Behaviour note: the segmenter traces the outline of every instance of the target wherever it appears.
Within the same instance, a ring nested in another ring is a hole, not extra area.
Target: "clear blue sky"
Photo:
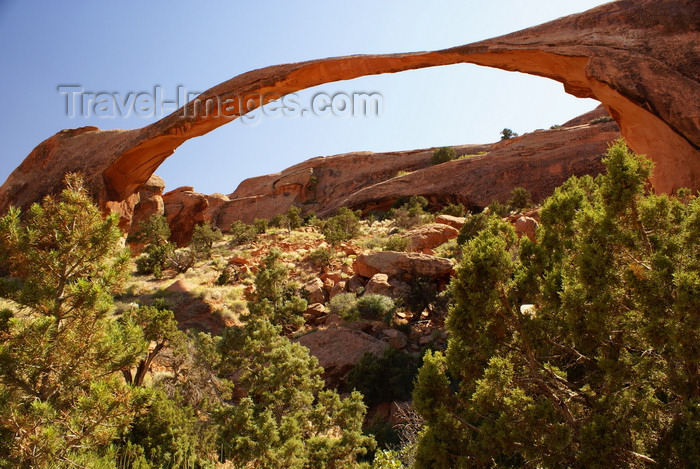
[[[505,34],[606,3],[600,0],[572,0],[430,1],[396,0],[340,2],[296,1],[213,1],[209,2],[0,0],[0,83],[2,110],[0,117],[0,182],[4,180],[37,144],[62,129],[93,125],[105,129],[141,127],[155,121],[157,117],[67,117],[64,97],[57,92],[58,85],[77,84],[87,91],[132,92],[151,91],[160,84],[166,99],[174,98],[179,84],[191,91],[202,91],[246,71],[270,65],[351,54],[407,52],[445,48]],[[464,64],[332,83],[298,94],[303,104],[319,91],[327,93],[379,92],[383,97],[385,111],[379,118],[299,117],[261,118],[255,126],[235,121],[209,134],[186,142],[155,172],[166,180],[167,191],[186,184],[204,193],[232,192],[240,181],[248,177],[275,172],[308,158],[352,151],[388,151],[496,141],[504,126],[522,133],[560,123],[595,107],[597,102],[566,95],[561,84],[542,78]]]

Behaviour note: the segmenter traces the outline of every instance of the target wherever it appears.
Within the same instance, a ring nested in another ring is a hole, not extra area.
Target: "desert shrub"
[[[603,117],[596,118],[589,121],[589,125],[590,123],[591,125],[600,123],[609,122],[613,120],[614,119],[610,116],[601,116]]]
[[[443,208],[440,212],[441,214],[455,216],[459,217],[463,217],[467,214],[467,210],[463,204],[459,203],[457,204],[449,204]]]
[[[277,214],[270,219],[269,226],[277,228],[282,228],[286,223],[286,218],[284,214]]]
[[[236,246],[251,242],[257,238],[257,231],[255,227],[247,224],[239,220],[235,220],[231,225],[229,230],[230,240],[230,246]]]
[[[344,319],[350,321],[359,319],[359,312],[357,308],[357,298],[354,293],[341,293],[330,299],[329,308],[330,313],[338,315]]]
[[[522,210],[531,207],[533,204],[530,192],[526,189],[522,187],[515,187],[511,192],[511,198],[508,202],[509,209],[514,210]]]
[[[167,242],[161,245],[155,244],[149,244],[146,248],[144,253],[135,260],[136,269],[139,274],[146,275],[152,274],[156,278],[161,278],[164,270],[168,267],[170,255],[175,251],[175,244]]]
[[[360,216],[361,212],[359,210],[354,212],[346,207],[341,207],[336,215],[326,220],[322,229],[322,232],[327,242],[334,246],[358,236],[361,232],[360,221]]]
[[[398,199],[395,205],[399,208],[392,208],[387,216],[393,219],[392,225],[398,228],[409,229],[432,221],[433,216],[424,210],[428,205],[428,201],[425,197],[419,196],[413,196],[406,201],[405,199]]]
[[[253,222],[253,227],[254,227],[257,234],[263,234],[267,231],[269,222],[265,219],[259,218],[255,218]]]
[[[286,224],[289,231],[297,229],[301,227],[303,221],[300,215],[301,210],[295,206],[290,206],[287,212],[286,217]]]
[[[391,235],[385,243],[383,247],[384,251],[406,252],[409,248],[411,243],[411,239],[398,235]]]
[[[211,251],[214,243],[221,240],[223,236],[220,230],[212,226],[208,221],[202,225],[197,225],[194,230],[190,243],[190,245],[194,252],[196,254],[201,258],[209,258],[211,255]]]
[[[508,128],[504,128],[501,132],[501,140],[504,140],[516,137],[518,137],[518,133],[515,132]]]
[[[364,397],[365,404],[371,408],[383,402],[400,401],[410,400],[413,387],[413,382],[418,370],[419,360],[404,352],[391,347],[386,349],[382,356],[377,356],[369,352],[365,353],[358,364],[351,371],[348,375],[347,381],[348,389],[360,391]]]
[[[508,213],[508,205],[500,203],[498,200],[494,199],[487,207],[489,213],[493,214],[499,217],[505,217]]]
[[[188,248],[183,248],[174,250],[167,255],[167,266],[182,274],[194,266],[196,259],[194,251]]]
[[[311,263],[315,266],[319,267],[323,267],[329,265],[331,260],[333,256],[332,252],[326,248],[319,248],[309,253],[309,259]]]
[[[396,308],[394,301],[389,297],[377,294],[367,294],[357,299],[356,307],[361,318],[371,320],[382,320],[388,324],[392,318]]]
[[[441,147],[443,148],[436,149],[431,157],[431,164],[435,165],[447,162],[456,159],[457,156],[455,150],[451,147]]]

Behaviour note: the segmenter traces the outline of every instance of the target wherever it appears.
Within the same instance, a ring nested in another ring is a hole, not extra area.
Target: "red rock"
[[[243,266],[252,264],[252,262],[250,258],[246,258],[239,256],[234,256],[228,259],[229,264],[239,265]]]
[[[182,293],[192,292],[193,286],[184,280],[180,279],[174,282],[164,289],[169,292]]]
[[[170,226],[171,231],[171,235],[170,239],[179,246],[184,246],[188,244],[191,238],[196,225],[204,223],[204,212],[208,206],[208,200],[206,195],[195,192],[192,187],[184,186],[169,192],[163,195],[164,207],[164,213]]]
[[[415,277],[427,277],[436,279],[449,276],[453,273],[453,262],[449,259],[443,258],[417,253],[403,253],[387,251],[383,251],[367,254],[362,254],[357,257],[353,266],[357,274],[366,277],[371,277],[378,273],[382,273],[399,278],[406,276]]]
[[[351,369],[357,365],[365,352],[369,352],[378,356],[382,355],[389,345],[361,331],[343,328],[329,328],[309,333],[295,340],[298,343],[307,347],[310,353],[317,358],[324,371],[323,375],[329,386],[335,387],[341,384]]]
[[[138,230],[140,222],[148,219],[152,214],[163,215],[164,211],[164,204],[162,196],[165,187],[165,183],[159,176],[152,175],[144,186],[138,191],[139,200],[134,209],[131,222],[131,232]]]
[[[356,274],[351,277],[348,280],[347,286],[347,290],[352,293],[355,293],[361,289],[365,287],[366,281],[362,276]]]
[[[341,280],[333,286],[329,292],[329,299],[331,299],[339,294],[347,292],[347,280]]]
[[[535,241],[536,234],[536,230],[539,225],[537,221],[531,217],[521,216],[516,220],[514,224],[514,228],[519,237],[525,234],[531,241]]]
[[[403,282],[393,277],[389,278],[388,274],[378,273],[373,276],[367,283],[365,289],[365,294],[377,294],[387,296],[393,298],[403,298],[410,294],[410,286]]]
[[[319,278],[315,278],[303,285],[302,289],[308,292],[309,298],[309,303],[325,303],[326,299],[326,294],[324,289],[324,285],[323,281]]]
[[[453,227],[459,231],[466,221],[466,217],[460,217],[448,215],[438,215],[435,219],[435,223],[444,224]]]
[[[445,224],[434,223],[417,227],[404,233],[403,236],[407,238],[411,241],[410,250],[414,252],[425,252],[433,249],[458,236],[459,232],[456,228]]]
[[[657,192],[672,192],[680,186],[700,190],[700,83],[697,78],[698,43],[696,18],[700,17],[700,4],[695,0],[639,0],[632,2],[610,2],[583,13],[569,16],[503,36],[439,51],[369,56],[357,55],[274,66],[248,72],[218,85],[199,96],[200,102],[223,96],[275,94],[283,95],[322,84],[369,75],[460,63],[470,63],[537,75],[562,82],[567,93],[600,100],[619,125],[622,134],[634,151],[649,155],[657,163],[653,184]],[[156,122],[139,129],[102,131],[94,127],[62,131],[38,145],[0,188],[0,213],[12,205],[25,208],[45,195],[61,191],[64,173],[82,169],[88,188],[101,206],[120,214],[129,222],[140,190],[161,163],[188,139],[203,135],[233,119],[196,115],[192,101],[187,106]],[[324,192],[323,184],[333,184],[331,178],[312,186],[307,167],[301,166],[269,181],[272,191],[264,191],[268,196],[241,196],[223,205],[220,214],[235,213],[223,208],[234,202],[246,213],[269,213],[299,199]],[[530,148],[519,152],[524,164],[512,166],[507,175],[513,175],[528,169]],[[410,174],[396,179],[404,186],[416,188]],[[561,134],[586,126],[555,130]],[[505,146],[517,146],[521,140],[511,139]],[[353,186],[353,177],[346,177],[346,184]],[[557,173],[557,166],[548,165],[550,172]],[[566,160],[561,160],[561,172],[565,172]],[[451,176],[440,170],[433,175]],[[460,169],[476,169],[471,164]]]

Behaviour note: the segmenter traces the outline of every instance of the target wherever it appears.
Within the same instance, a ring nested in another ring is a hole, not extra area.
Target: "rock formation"
[[[81,170],[96,198],[104,207],[119,212],[129,221],[140,189],[163,161],[184,141],[204,134],[259,106],[289,93],[321,84],[364,76],[459,63],[470,63],[542,76],[562,82],[567,93],[600,100],[620,126],[622,134],[635,151],[649,155],[657,164],[653,184],[658,191],[669,192],[683,185],[700,190],[700,79],[698,75],[700,3],[695,0],[621,0],[538,26],[496,38],[439,51],[383,55],[360,55],[273,66],[245,73],[210,89],[181,109],[155,123],[140,129],[103,131],[93,127],[62,131],[38,145],[0,188],[0,211],[11,205],[25,207],[45,194],[58,191],[65,172]],[[210,99],[232,100],[225,113],[201,113],[202,103]],[[242,109],[240,102],[255,104]],[[289,182],[298,185],[299,178]]]

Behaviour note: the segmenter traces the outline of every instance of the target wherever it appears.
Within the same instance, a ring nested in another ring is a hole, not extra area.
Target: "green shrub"
[[[489,212],[500,217],[505,217],[508,213],[508,205],[500,203],[498,200],[494,199],[487,208]]]
[[[603,123],[613,121],[613,118],[609,116],[601,116],[603,117],[596,118],[589,121],[589,124],[593,125],[594,124]]]
[[[237,246],[243,244],[248,243],[254,240],[257,236],[257,232],[256,228],[243,222],[239,220],[235,220],[231,225],[229,230],[229,234],[231,238],[230,243],[231,246]]]
[[[518,133],[515,132],[508,128],[504,128],[501,132],[501,140],[504,140],[516,137],[518,137]]]
[[[257,234],[263,234],[267,231],[268,227],[268,220],[260,218],[256,218],[253,222],[253,227],[254,227]]]
[[[350,372],[347,379],[348,389],[354,389],[359,391],[363,394],[365,402],[370,408],[384,402],[410,400],[413,387],[413,382],[418,370],[418,360],[404,352],[390,347],[379,357],[369,352],[365,353],[358,364]]]
[[[404,198],[400,198],[395,204],[398,208],[391,209],[388,216],[393,219],[392,225],[398,228],[409,229],[432,221],[433,216],[424,210],[428,205],[428,201],[425,197],[419,196],[413,196],[406,201]]]
[[[286,223],[286,218],[284,214],[277,214],[270,220],[269,225],[270,226],[278,228],[282,228]]]
[[[326,248],[319,248],[309,253],[309,259],[312,264],[317,267],[323,267],[329,265],[331,260],[333,256],[332,252]]]
[[[433,153],[431,160],[431,164],[435,165],[447,162],[456,159],[457,156],[455,150],[451,147],[441,147],[443,148],[436,149]]]
[[[331,314],[336,314],[346,320],[350,321],[359,319],[359,312],[357,308],[357,299],[354,293],[341,293],[330,299],[329,306],[329,310]]]
[[[449,204],[443,208],[440,212],[441,214],[459,217],[463,217],[467,215],[467,210],[463,204],[460,203],[456,204]]]
[[[214,243],[221,240],[223,237],[222,232],[208,222],[207,222],[202,225],[197,225],[194,230],[190,243],[191,248],[193,249],[194,253],[201,257],[208,259],[211,255],[211,251]]]
[[[360,220],[360,216],[361,212],[359,210],[354,212],[346,207],[342,207],[338,210],[338,214],[325,221],[322,232],[327,242],[333,245],[337,245],[345,241],[355,238],[361,233]]]
[[[382,320],[388,324],[391,320],[395,311],[396,306],[393,300],[387,296],[376,294],[367,294],[357,299],[356,307],[361,318],[371,320]]]
[[[524,188],[520,187],[515,187],[511,192],[511,198],[508,202],[508,207],[512,210],[522,210],[530,207],[533,205],[530,192]]]
[[[289,231],[294,230],[300,228],[302,223],[302,219],[300,215],[301,210],[295,206],[290,206],[288,210],[286,215],[286,219],[287,227]]]
[[[384,251],[406,252],[409,248],[411,243],[411,239],[398,235],[392,235],[386,242],[383,247]]]

